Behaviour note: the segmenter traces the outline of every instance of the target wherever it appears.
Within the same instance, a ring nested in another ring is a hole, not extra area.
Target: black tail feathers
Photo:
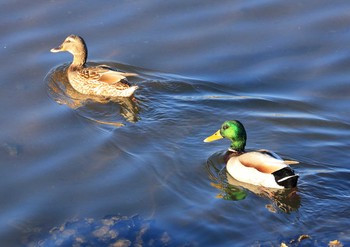
[[[295,174],[293,170],[289,167],[285,167],[272,173],[274,175],[276,183],[279,185],[284,187],[285,188],[293,188],[297,186],[297,183],[299,176]]]

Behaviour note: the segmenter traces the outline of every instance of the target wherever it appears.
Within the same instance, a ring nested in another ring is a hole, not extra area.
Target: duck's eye
[[[229,126],[228,125],[224,125],[222,128],[224,129],[222,130],[225,130],[229,128]]]

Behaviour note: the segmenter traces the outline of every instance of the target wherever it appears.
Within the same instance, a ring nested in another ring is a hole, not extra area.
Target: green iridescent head
[[[245,129],[242,123],[236,120],[232,120],[228,121],[225,121],[217,132],[210,136],[205,139],[204,142],[209,142],[224,138],[231,140],[231,148],[236,151],[244,151],[247,137]]]

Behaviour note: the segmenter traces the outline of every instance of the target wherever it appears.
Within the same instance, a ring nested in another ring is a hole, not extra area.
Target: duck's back
[[[87,67],[79,69],[71,68],[68,69],[68,78],[70,83],[74,89],[83,94],[90,95],[98,95],[108,97],[127,97],[131,96],[138,87],[136,86],[131,86],[127,81],[126,77],[127,73],[119,72],[99,67]]]

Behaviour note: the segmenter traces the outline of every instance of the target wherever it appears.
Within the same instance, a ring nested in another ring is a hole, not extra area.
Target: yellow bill
[[[214,134],[210,136],[205,139],[204,138],[204,142],[210,142],[221,139],[223,138],[221,134],[220,135],[220,130],[218,130],[218,131],[214,133]]]

